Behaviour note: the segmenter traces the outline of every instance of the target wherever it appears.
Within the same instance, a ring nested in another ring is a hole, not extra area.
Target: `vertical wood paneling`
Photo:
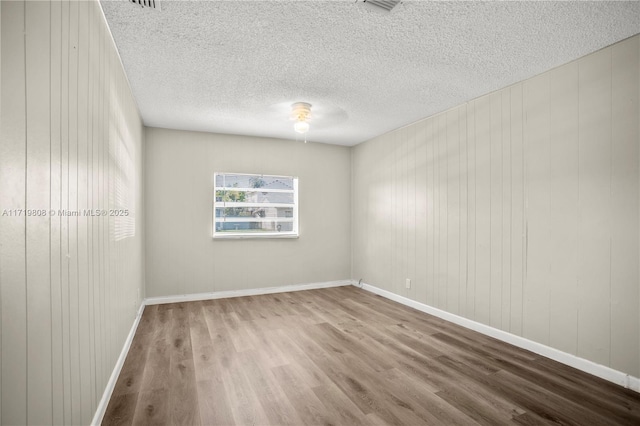
[[[365,166],[358,169],[362,171],[357,175],[352,172],[352,178],[367,179],[371,180],[372,184],[367,192],[367,206],[373,211],[383,211],[385,207],[386,203],[380,199],[379,194],[384,191],[383,187],[386,183],[386,175],[383,173],[379,174],[375,174]],[[353,255],[366,256],[366,262],[371,262],[373,259],[372,253],[389,248],[385,242],[384,237],[389,228],[385,222],[380,220],[381,215],[377,215],[368,219],[368,236],[371,240],[370,251],[356,253],[352,251]],[[357,226],[358,218],[352,217],[351,227]],[[369,164],[369,159],[365,159],[360,163],[364,165]],[[369,264],[367,270],[376,271]],[[352,197],[356,197],[358,194],[352,192]]]
[[[399,145],[397,139],[399,139],[399,134],[395,133],[394,143],[392,145],[392,155],[390,158],[391,162],[390,166],[391,170],[391,199],[390,208],[392,209],[391,214],[390,233],[391,231],[391,250],[390,254],[391,262],[391,280],[390,285],[393,292],[400,294],[397,287],[398,275],[398,257],[400,256],[401,250],[399,243],[398,233],[400,229],[398,216],[400,207],[398,167],[398,159]]]
[[[578,63],[573,62],[551,72],[549,76],[550,110],[550,136],[553,143],[550,160],[551,170],[551,208],[550,259],[550,302],[549,311],[550,331],[549,344],[568,353],[576,354],[577,349],[577,282],[578,266],[577,262],[578,246],[578,203],[579,185],[578,160],[579,156],[578,135]]]
[[[407,262],[406,244],[407,238],[407,201],[406,192],[408,171],[406,160],[406,149],[408,142],[406,136],[406,128],[399,130],[397,137],[397,154],[395,166],[396,180],[398,184],[396,189],[397,193],[396,212],[396,223],[403,225],[395,227],[396,233],[396,262],[395,291],[401,294],[406,294],[406,290],[404,284],[406,274]]]
[[[93,4],[87,2],[88,38],[87,48],[88,72],[87,89],[88,93],[87,128],[87,154],[86,158],[87,178],[87,209],[95,209],[94,200],[97,194],[94,187],[95,175],[93,167],[94,145],[94,134],[95,124],[93,111],[95,110],[95,83],[97,79],[97,67],[96,63],[97,55],[90,52],[96,52],[97,46],[97,34],[95,22],[95,8]],[[92,408],[97,405],[100,392],[97,388],[96,372],[95,329],[95,311],[94,306],[96,284],[94,279],[95,275],[94,237],[94,217],[89,217],[86,224],[87,228],[87,252],[88,262],[87,281],[88,287],[86,304],[89,314],[87,325],[89,340],[89,377],[91,377],[90,390]]]
[[[105,32],[100,26],[98,33],[98,46],[95,52],[98,69],[96,85],[97,95],[96,109],[92,112],[97,130],[94,151],[95,163],[94,168],[96,172],[97,190],[95,197],[95,208],[99,208],[103,203],[104,188],[103,184],[104,178],[103,159],[105,124],[104,114],[106,69],[104,64]],[[97,270],[96,274],[97,284],[97,299],[96,304],[97,314],[96,337],[99,342],[105,342],[107,338],[105,331],[105,312],[104,308],[105,294],[105,288],[103,270],[104,256],[102,230],[104,221],[100,218],[94,218],[95,234],[94,251],[98,254],[94,266]],[[105,383],[100,381],[106,375],[107,367],[107,361],[105,355],[105,344],[96,347],[96,353],[98,381],[98,389],[102,388]]]
[[[396,164],[396,171],[398,178],[398,208],[398,213],[397,222],[404,225],[397,227],[398,248],[397,265],[396,288],[398,293],[402,294],[406,294],[406,289],[404,284],[408,266],[407,246],[408,236],[408,222],[407,220],[408,212],[407,188],[409,171],[407,166],[407,153],[408,139],[406,135],[406,128],[402,128],[398,134],[398,144],[399,148],[398,155],[398,160]]]
[[[98,2],[16,2],[1,3],[1,71],[2,113],[0,155],[0,213],[6,209],[27,209],[46,213],[0,217],[0,289],[2,350],[0,384],[1,424],[89,424],[135,316],[142,286],[142,239],[140,234],[117,242],[113,238],[113,221],[108,217],[85,216],[85,209],[107,209],[114,206],[116,185],[103,185],[119,176],[117,157],[109,156],[109,138],[118,134],[133,150],[135,180],[141,181],[142,125]],[[142,205],[142,193],[133,194],[138,212]],[[105,264],[115,271],[112,275],[105,274]],[[120,191],[131,191],[132,187],[123,185]]]
[[[448,183],[447,130],[447,123],[446,114],[442,114],[437,117],[438,125],[438,184],[439,188],[438,193],[439,197],[438,210],[438,261],[437,266],[438,270],[437,277],[437,306],[446,310],[447,299],[448,283],[447,269],[448,271],[448,223],[449,219],[447,214],[448,194]]]
[[[523,303],[523,283],[525,271],[525,235],[526,231],[525,222],[525,186],[524,163],[523,128],[523,102],[522,83],[504,90],[509,91],[510,99],[510,125],[509,132],[511,144],[511,155],[510,159],[512,183],[511,206],[511,221],[512,225],[510,289],[510,327],[509,331],[517,335],[522,335]]]
[[[354,200],[352,217],[367,220],[368,215],[389,224],[392,240],[386,247],[374,247],[360,229],[353,232],[353,253],[365,252],[367,256],[354,256],[354,275],[375,277],[371,284],[608,366],[638,377],[640,373],[640,302],[639,287],[640,186],[639,165],[640,35],[584,58],[352,148],[356,174],[365,169],[374,177],[390,169],[383,192],[369,184],[370,179],[354,179],[353,192],[366,191],[370,196],[388,200],[384,208]],[[415,293],[399,288],[416,265]],[[420,218],[423,204],[426,218],[422,232]]]
[[[65,403],[64,396],[63,346],[62,298],[61,267],[62,258],[61,253],[61,218],[57,216],[50,216],[50,274],[51,296],[51,358],[52,376],[52,424],[63,424]],[[56,211],[61,210],[61,190],[62,186],[61,173],[61,117],[62,67],[61,63],[62,53],[62,2],[51,2],[50,30],[50,105],[51,123],[50,140],[50,209]]]
[[[392,228],[394,242],[392,251],[394,264],[393,281],[393,291],[400,294],[404,294],[404,288],[401,284],[402,276],[402,263],[404,256],[403,236],[404,226],[400,226],[402,223],[403,207],[403,180],[402,175],[403,171],[403,162],[402,153],[403,149],[402,136],[399,131],[395,136],[396,141],[395,146],[394,153],[393,172],[395,185],[394,190],[394,198],[395,200],[393,204],[395,224]]]
[[[416,181],[415,191],[416,203],[416,231],[415,235],[416,259],[416,264],[415,283],[413,286],[415,290],[415,299],[425,304],[427,299],[428,261],[427,240],[428,207],[427,206],[428,191],[427,182],[427,147],[426,122],[424,121],[417,126],[416,131],[415,165]]]
[[[427,144],[426,156],[427,178],[427,239],[426,243],[427,247],[427,274],[426,303],[435,306],[435,259],[435,219],[436,215],[435,176],[435,164],[436,162],[434,149],[435,145],[433,142],[434,136],[434,121],[429,119],[425,120]]]
[[[438,306],[439,267],[438,263],[439,259],[439,208],[440,204],[439,199],[439,166],[438,123],[437,118],[433,118],[426,121],[430,124],[430,137],[431,155],[428,159],[428,163],[432,171],[431,176],[431,198],[432,210],[431,233],[431,268],[432,272],[431,277],[430,290],[427,295],[428,299],[433,306]]]
[[[362,262],[372,273],[371,277],[388,282],[392,282],[389,276],[391,269],[391,227],[389,221],[392,207],[389,202],[391,177],[390,172],[390,162],[387,162],[377,175],[371,169],[365,174],[356,175],[352,170],[353,181],[361,182],[363,188],[369,186],[370,199],[373,200],[370,206],[377,214],[373,215],[372,226],[376,228],[375,245],[369,247],[367,251],[359,253],[368,258]],[[382,155],[390,157],[390,145],[376,144],[367,157],[361,157],[360,169],[366,169],[373,158]],[[370,262],[374,261],[374,254],[383,253],[384,268],[372,268]],[[370,185],[363,181],[364,176],[368,176],[373,180]],[[352,270],[352,275],[358,279],[365,277],[359,276]],[[358,252],[352,251],[354,255],[353,260],[358,258]],[[353,224],[360,219],[353,215]],[[387,193],[387,199],[381,198],[382,193]],[[358,162],[358,157],[352,156],[353,162]],[[352,259],[351,265],[356,264]]]
[[[578,306],[578,355],[604,365],[610,365],[610,349],[611,311],[610,304],[605,302],[611,300],[611,230],[612,226],[611,197],[611,49],[605,49],[579,60],[579,205]]]
[[[110,122],[111,118],[110,103],[111,99],[115,94],[114,66],[111,52],[108,45],[108,40],[105,36],[105,50],[103,54],[105,58],[104,66],[107,72],[105,79],[105,107],[103,112],[105,122],[110,124],[105,126],[104,133],[103,147],[104,179],[103,206],[109,206],[110,202],[110,196],[114,190],[113,183],[113,159],[111,154],[113,133]],[[112,250],[112,243],[111,218],[108,216],[102,219],[103,226],[103,239],[104,261],[103,269],[104,273],[105,293],[104,292],[105,314],[109,312],[114,303],[113,292],[113,277],[112,273],[115,254]],[[117,338],[116,331],[113,327],[106,326],[106,340],[108,343],[105,349],[105,362],[107,366],[110,359],[114,359],[115,342]]]
[[[489,161],[490,174],[489,189],[490,193],[489,204],[490,219],[489,226],[489,244],[490,250],[489,254],[490,282],[490,325],[500,329],[502,325],[502,269],[503,228],[502,214],[503,174],[502,109],[502,103],[501,92],[495,92],[489,96],[490,108],[489,116],[490,124],[489,144],[490,148]]]
[[[459,313],[460,309],[459,305],[460,283],[459,271],[460,253],[460,174],[459,166],[460,148],[460,141],[457,109],[446,112],[446,139],[447,149],[446,153],[447,171],[446,179],[448,183],[447,190],[447,247],[447,261],[446,265],[447,287],[445,307],[449,312]]]
[[[439,306],[439,288],[441,280],[439,275],[440,269],[440,226],[440,211],[441,199],[440,194],[442,188],[440,184],[440,164],[439,123],[438,117],[435,117],[430,120],[428,120],[431,124],[432,139],[431,144],[433,145],[432,152],[432,157],[431,168],[433,169],[432,178],[433,214],[433,224],[432,231],[433,247],[432,251],[433,259],[433,273],[431,295],[433,306]]]
[[[88,240],[87,229],[88,218],[81,214],[77,222],[78,296],[78,310],[79,370],[81,379],[79,391],[82,396],[81,401],[81,421],[85,423],[91,420],[93,412],[92,389],[92,379],[90,367],[90,360],[91,356],[89,334],[89,302],[88,298],[89,282]],[[89,29],[88,2],[78,2],[78,43],[77,47],[78,55],[78,92],[77,177],[78,208],[82,211],[88,208],[88,201],[89,193],[87,184],[88,178],[87,174],[88,170],[87,158],[89,118],[88,114],[89,96],[89,57],[90,53],[88,49]]]
[[[491,212],[490,204],[491,198],[491,157],[490,128],[491,120],[490,97],[479,98],[475,103],[475,165],[475,200],[476,206],[475,217],[476,221],[475,276],[475,320],[488,324],[491,322]]]
[[[26,282],[27,278],[26,261],[26,224],[25,215],[12,214],[8,216],[0,216],[0,290],[2,294],[2,402],[2,424],[27,424],[27,303]],[[21,2],[1,2],[2,12],[2,74],[2,104],[0,158],[0,210],[26,209],[26,117],[25,22],[25,4]]]
[[[459,243],[460,254],[458,260],[459,294],[459,300],[458,302],[460,315],[467,315],[467,303],[468,295],[467,291],[468,281],[468,210],[468,161],[467,140],[468,136],[467,129],[467,108],[466,105],[458,109],[457,114],[458,114],[457,121],[459,140],[459,156],[458,160],[459,180],[460,189],[459,194],[459,220],[460,222]]]
[[[0,422],[2,422],[2,339],[0,336]],[[2,298],[2,276],[0,273],[0,321],[2,321],[2,305],[3,307]],[[2,99],[2,55],[0,55],[0,99]],[[2,8],[0,4],[0,50],[2,46]],[[2,102],[0,102],[0,118],[2,115]],[[2,264],[2,258],[0,254],[0,267]],[[1,129],[0,130],[0,137],[2,136]],[[2,125],[1,118],[0,120],[0,126]],[[0,226],[0,236],[2,231]],[[1,324],[0,327],[1,330]]]
[[[510,125],[511,103],[511,99],[510,90],[504,90],[500,92],[501,98],[501,139],[502,143],[501,162],[502,167],[501,174],[502,185],[501,192],[501,231],[501,252],[502,256],[501,261],[501,309],[500,328],[504,330],[510,330],[511,304],[511,277],[512,249],[511,245],[512,233],[512,204],[511,155],[511,129]]]
[[[61,132],[61,172],[60,201],[61,210],[69,210],[69,109],[70,99],[69,82],[70,20],[70,6],[68,1],[63,1],[61,11],[62,20],[61,27],[61,37],[62,41],[61,52],[61,114],[60,118]],[[58,215],[60,222],[61,244],[60,248],[61,256],[61,286],[62,302],[60,308],[62,318],[63,378],[63,395],[64,409],[63,416],[65,424],[71,422],[72,403],[71,398],[70,333],[70,324],[69,320],[71,312],[69,302],[69,217],[64,215]]]
[[[78,218],[76,214],[67,219],[68,232],[67,244],[68,262],[69,343],[70,347],[69,357],[71,388],[71,423],[76,424],[82,423],[81,410],[84,396],[81,390],[80,354],[81,350],[79,334],[80,323],[79,276],[78,241]],[[68,210],[74,212],[79,211],[78,198],[79,193],[78,182],[78,132],[79,128],[78,121],[79,107],[78,103],[79,95],[79,54],[78,50],[79,34],[79,2],[71,1],[69,5],[69,60],[68,64],[69,98],[67,119],[68,123],[68,132],[67,175],[68,183],[67,192]]]
[[[418,197],[416,197],[416,138],[417,126],[411,126],[406,129],[408,140],[406,158],[408,171],[406,192],[407,202],[407,257],[408,261],[406,277],[410,278],[412,281],[416,281],[416,264],[417,260],[416,243],[417,225],[416,220],[416,208],[418,201]],[[416,298],[416,286],[412,283],[411,287],[407,291],[407,296],[415,300]]]
[[[549,306],[550,236],[550,219],[551,215],[550,194],[551,189],[550,172],[549,109],[549,74],[545,73],[525,82],[523,90],[524,132],[526,151],[525,171],[527,184],[526,197],[527,218],[526,225],[527,237],[526,244],[527,256],[523,311],[524,319],[523,336],[548,345],[549,337]]]
[[[46,2],[27,2],[25,7],[26,39],[26,126],[27,130],[26,151],[26,206],[28,210],[47,213],[27,216],[26,230],[27,304],[27,404],[27,424],[52,424],[52,398],[51,327],[51,296],[50,285],[49,220],[48,215],[50,196],[50,82],[49,69],[50,4]]]
[[[466,164],[467,174],[467,201],[468,234],[467,243],[467,277],[468,281],[467,286],[466,313],[467,317],[471,319],[476,319],[475,299],[477,278],[476,275],[476,222],[477,215],[476,180],[476,118],[475,114],[476,106],[476,101],[471,101],[466,106],[467,150],[467,160]]]
[[[632,371],[640,361],[640,342],[636,342],[632,336],[637,336],[640,331],[640,321],[636,321],[639,309],[636,303],[640,295],[640,281],[638,266],[639,250],[637,237],[639,230],[638,214],[639,210],[638,199],[628,194],[638,193],[640,179],[637,160],[639,152],[640,131],[639,133],[640,114],[639,99],[633,95],[640,91],[640,62],[639,51],[640,39],[636,37],[622,42],[612,47],[611,102],[612,107],[611,138],[611,215],[611,367],[623,371]]]

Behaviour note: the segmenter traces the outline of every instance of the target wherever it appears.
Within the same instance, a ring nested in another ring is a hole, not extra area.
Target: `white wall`
[[[3,1],[1,5],[1,43],[0,202],[0,288],[1,330],[0,424],[89,424],[130,329],[143,294],[142,179],[142,124],[98,2],[64,1],[41,2]],[[119,197],[129,198],[136,231],[127,222],[108,217],[59,217],[57,210],[107,209],[114,206]],[[43,209],[45,216],[1,215],[5,209]]]
[[[353,277],[410,298],[640,377],[639,205],[640,37],[636,36],[574,62],[356,146],[352,151],[353,199]],[[411,289],[405,289],[405,277],[413,280]]]
[[[146,128],[145,194],[146,214],[147,296],[159,296],[257,288],[350,279],[350,151],[347,147],[272,139]],[[213,176],[214,172],[232,172],[299,176],[299,212],[300,238],[291,239],[212,240]]]

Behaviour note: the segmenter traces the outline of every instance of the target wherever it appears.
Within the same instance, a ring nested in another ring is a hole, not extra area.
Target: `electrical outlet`
[[[411,288],[411,279],[407,278],[405,281],[405,285],[407,289]]]

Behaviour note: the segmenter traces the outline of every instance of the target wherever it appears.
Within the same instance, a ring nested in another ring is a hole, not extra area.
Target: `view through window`
[[[215,183],[213,237],[298,237],[298,179],[290,176],[259,175],[232,173],[215,173],[214,179]]]

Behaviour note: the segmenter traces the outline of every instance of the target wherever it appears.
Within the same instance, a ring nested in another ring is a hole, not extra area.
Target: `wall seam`
[[[577,97],[577,159],[577,219],[578,223],[577,227],[576,250],[576,261],[578,266],[580,263],[580,222],[581,218],[580,189],[580,153],[581,137],[580,114],[580,98],[581,90],[580,79],[581,61],[577,61],[577,78],[578,82]],[[580,309],[578,308],[575,315],[576,327],[575,343],[576,355],[579,354],[580,314]],[[576,279],[576,296],[579,297],[580,283],[580,276],[578,272]]]
[[[2,341],[2,337],[0,334],[0,423],[2,422],[2,418],[3,394],[3,373],[2,375],[3,367],[2,353],[3,347]],[[2,321],[3,309],[3,295],[2,274],[0,274],[0,322]],[[2,99],[2,56],[0,51],[0,99]],[[2,45],[2,29],[1,31],[2,23],[2,2],[0,2],[0,50]],[[2,117],[2,102],[0,101],[0,117]],[[2,258],[0,255],[0,268],[2,268]],[[0,138],[2,135],[2,130],[0,125]],[[2,331],[2,327],[0,325],[0,331]],[[1,227],[0,229],[0,234],[2,234]]]
[[[28,115],[27,76],[27,19],[26,2],[23,2],[23,45],[24,49],[23,54],[23,64],[25,76],[24,87],[24,95],[25,101],[24,114],[25,118],[24,123],[25,158],[24,163],[24,203],[25,209],[28,209],[28,194],[27,190],[28,184]],[[29,307],[28,302],[29,296],[28,275],[28,259],[27,255],[28,251],[28,223],[26,215],[24,221],[24,261],[25,273],[24,277],[25,283],[25,329],[28,334],[29,327]],[[29,363],[26,361],[25,394],[25,415],[26,423],[29,424],[29,408],[28,404],[29,400]],[[28,359],[29,349],[29,340],[27,335],[25,341],[25,358]]]
[[[51,55],[51,51],[53,50],[52,23],[53,18],[51,12],[51,5],[49,11],[49,53],[49,103],[50,109],[49,113],[50,117],[49,124],[49,211],[53,206],[52,164],[53,151],[52,146],[52,131],[53,125],[51,117],[52,94],[53,92],[52,75],[51,70],[53,61]],[[51,356],[50,360],[51,364],[50,381],[51,379],[51,391],[53,396],[54,390],[54,341],[53,336],[54,332],[53,323],[53,291],[52,268],[52,240],[51,236],[52,222],[52,216],[50,213],[48,217],[49,259],[49,291],[50,297],[49,301],[50,317],[49,333],[51,337],[50,348]],[[50,412],[52,423],[55,423],[53,398],[52,396],[51,413]]]
[[[613,326],[613,317],[612,313],[613,305],[612,295],[613,283],[613,255],[612,251],[613,247],[613,224],[614,214],[612,209],[613,193],[613,158],[614,154],[613,127],[613,123],[610,121],[609,138],[609,204],[608,202],[609,210],[609,278],[609,333],[608,366],[612,365]],[[613,111],[613,55],[610,48],[609,61],[609,72],[610,70],[609,87],[610,94],[609,105],[610,117],[612,117]]]

